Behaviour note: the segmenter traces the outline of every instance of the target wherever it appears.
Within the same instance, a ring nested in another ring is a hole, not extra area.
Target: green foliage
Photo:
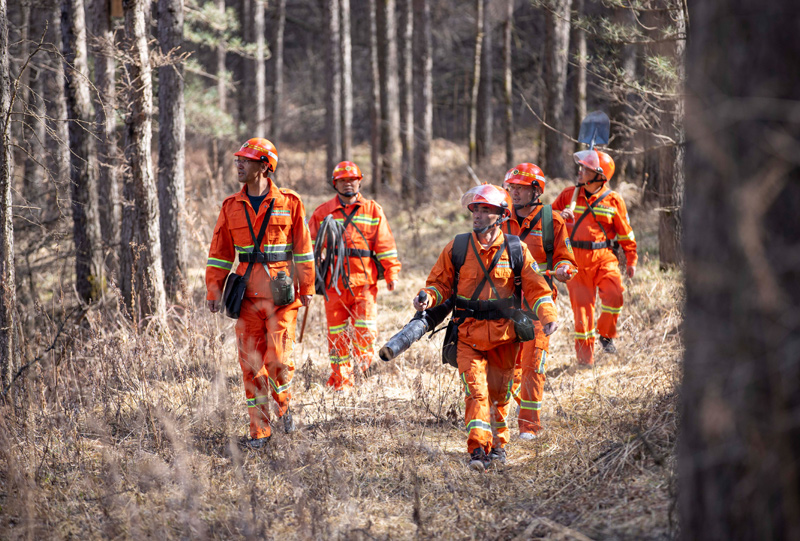
[[[218,106],[218,95],[216,86],[209,87],[202,77],[195,74],[201,70],[194,60],[189,60],[186,65],[187,71],[185,90],[186,116],[186,129],[193,134],[218,138],[225,138],[234,136],[236,132],[235,122],[231,115],[221,110]]]
[[[221,12],[213,1],[208,1],[199,6],[199,0],[187,0],[185,6],[184,39],[201,47],[213,49],[223,44],[227,51],[249,58],[253,58],[255,53],[255,43],[244,43],[241,37],[241,25],[236,10],[230,7]],[[267,59],[270,55],[268,49],[265,55]]]

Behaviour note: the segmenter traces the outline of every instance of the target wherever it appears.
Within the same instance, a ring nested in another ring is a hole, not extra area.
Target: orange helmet
[[[353,162],[349,161],[343,161],[338,164],[335,167],[332,174],[331,181],[335,186],[335,180],[352,179],[362,179],[363,177],[359,167]]]
[[[503,218],[509,217],[511,213],[512,202],[509,194],[502,188],[489,184],[484,184],[472,188],[465,193],[461,199],[462,207],[472,211],[472,205],[477,204],[487,204],[499,208],[501,211]]]
[[[603,176],[605,180],[611,180],[615,171],[615,165],[613,160],[607,153],[594,149],[592,150],[585,150],[574,153],[573,158],[576,164],[582,165],[588,169],[597,173]]]
[[[515,184],[528,186],[535,183],[543,194],[545,186],[545,177],[543,172],[537,165],[530,163],[522,163],[509,170],[506,174],[503,185],[507,189],[509,184]]]
[[[269,166],[269,170],[274,172],[276,168],[278,160],[277,148],[268,140],[264,138],[252,138],[245,142],[239,151],[233,155],[264,162],[268,162]]]

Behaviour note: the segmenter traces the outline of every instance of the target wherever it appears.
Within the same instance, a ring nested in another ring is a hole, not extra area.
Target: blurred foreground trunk
[[[800,56],[800,2],[782,2],[706,0],[692,4],[687,55],[687,179],[683,221],[686,264],[686,296],[684,380],[681,392],[679,454],[681,534],[684,539],[725,540],[748,539],[800,539],[800,340],[800,275],[797,218],[800,207],[800,171],[796,149],[800,128],[797,114],[800,73],[792,67]],[[723,39],[719,36],[744,36],[748,39]]]
[[[0,130],[0,198],[0,383],[4,387],[9,384],[16,368],[14,360],[14,346],[15,280],[12,208],[11,173],[10,116],[11,96],[9,64],[8,21],[6,0],[0,0]]]

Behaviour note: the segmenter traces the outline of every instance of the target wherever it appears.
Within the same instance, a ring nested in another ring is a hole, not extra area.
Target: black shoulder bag
[[[233,272],[227,276],[224,287],[223,296],[223,302],[226,316],[234,319],[238,319],[245,294],[247,286],[247,282],[253,266],[253,262],[249,261],[244,277]],[[254,253],[260,252],[262,241],[270,218],[274,207],[275,199],[270,200],[269,207],[259,232],[258,239],[254,238],[255,243],[254,248]],[[251,236],[253,236],[253,231],[248,211],[246,202],[243,201],[244,208],[247,219],[250,226]]]

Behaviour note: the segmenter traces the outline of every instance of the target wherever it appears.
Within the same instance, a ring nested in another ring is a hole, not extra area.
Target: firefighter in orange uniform
[[[553,277],[566,283],[576,271],[577,266],[563,218],[541,203],[540,198],[545,188],[545,175],[539,167],[530,163],[521,163],[508,171],[504,180],[504,186],[510,193],[513,203],[513,211],[510,218],[503,226],[504,232],[518,236],[526,243],[542,274],[550,287],[553,299],[557,297],[557,289],[552,281]],[[513,395],[520,407],[519,422],[520,439],[533,440],[542,428],[540,417],[545,377],[545,368],[549,347],[549,337],[543,333],[541,321],[535,321],[536,339],[522,343],[515,367]],[[550,216],[550,223],[545,226],[543,213]]]
[[[278,159],[277,150],[271,142],[262,138],[251,138],[235,153],[238,180],[244,184],[242,190],[224,200],[213,234],[206,270],[207,302],[211,313],[222,309],[223,286],[238,252],[239,264],[235,272],[244,276],[248,265],[252,266],[239,317],[235,327],[239,357],[250,421],[250,438],[246,443],[247,447],[257,449],[264,446],[271,434],[269,415],[269,395],[275,400],[286,433],[294,431],[295,427],[289,407],[290,391],[294,368],[290,355],[293,345],[297,312],[301,304],[307,306],[314,292],[314,269],[311,239],[305,223],[305,210],[299,196],[293,191],[277,187],[268,175],[275,170]],[[281,272],[293,278],[297,295],[286,294],[276,299],[269,282],[280,277]],[[255,247],[255,241],[267,216],[268,220],[260,245]]]
[[[520,347],[514,322],[507,318],[515,292],[515,274],[510,245],[513,239],[504,235],[499,227],[509,218],[511,202],[507,193],[499,187],[485,184],[467,191],[460,202],[473,213],[473,232],[469,235],[463,263],[458,272],[453,263],[454,247],[459,240],[458,236],[446,246],[430,273],[425,288],[426,298],[421,300],[419,293],[413,300],[415,309],[421,311],[441,303],[453,296],[455,300],[454,321],[458,323],[457,361],[459,373],[465,388],[466,402],[465,422],[468,430],[467,448],[470,455],[469,467],[483,472],[493,459],[505,463],[505,446],[509,439],[506,420],[512,395],[515,361]],[[521,290],[541,322],[544,334],[549,336],[557,329],[555,305],[552,300],[549,287],[537,270],[536,262],[525,244],[520,242],[520,263]]]
[[[343,234],[335,241],[346,255],[346,260],[337,262],[344,273],[336,276],[331,269],[323,269],[317,281],[324,290],[326,315],[328,327],[329,353],[332,372],[326,384],[339,391],[353,385],[352,356],[360,370],[367,371],[375,356],[374,343],[377,337],[377,281],[381,269],[389,291],[394,290],[401,267],[394,238],[383,210],[379,204],[360,195],[362,174],[355,162],[343,161],[334,168],[331,181],[337,195],[317,208],[309,218],[309,229],[314,243],[328,241],[317,238],[323,221],[329,216],[344,226]],[[325,249],[336,252],[338,247],[326,245]],[[352,324],[351,332],[348,322]]]
[[[574,154],[574,160],[579,166],[578,185],[566,188],[553,203],[553,209],[560,211],[567,224],[578,267],[578,274],[567,284],[575,323],[575,347],[579,365],[590,366],[594,363],[594,339],[598,336],[603,350],[608,353],[617,353],[613,340],[617,335],[617,323],[623,304],[624,288],[617,258],[612,248],[616,240],[626,254],[628,278],[634,278],[637,261],[636,243],[624,201],[620,195],[604,186],[612,178],[615,168],[613,160],[607,153],[596,150],[584,150]],[[595,330],[594,317],[596,293],[599,289],[601,311]],[[578,191],[573,211],[570,205],[576,190]]]

